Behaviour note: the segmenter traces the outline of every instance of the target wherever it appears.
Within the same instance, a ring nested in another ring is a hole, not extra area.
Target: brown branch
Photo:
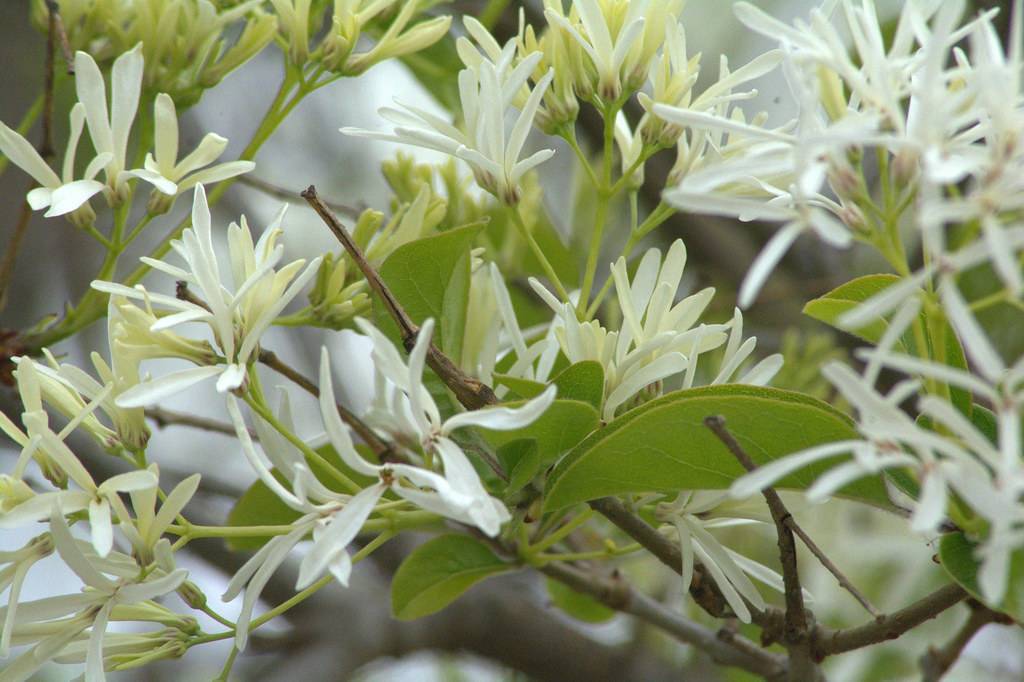
[[[357,416],[342,405],[336,403],[337,412],[343,421],[350,426],[353,430],[374,453],[381,462],[395,462],[400,460],[399,454],[395,452],[390,443],[383,440],[364,422]],[[287,378],[314,397],[319,398],[320,390],[316,384],[280,359],[274,352],[266,349],[260,349],[258,356],[259,362]]]
[[[0,261],[0,311],[5,310],[8,300],[8,288],[14,273],[18,253],[30,222],[32,210],[27,201],[23,199],[15,227],[4,251],[3,257]],[[27,191],[31,191],[36,185],[35,181],[30,181]]]
[[[992,610],[977,602],[973,601],[967,603],[971,610],[968,619],[947,643],[941,647],[929,647],[919,660],[922,673],[922,682],[938,682],[960,657],[961,653],[977,632],[989,623],[1011,623],[1012,619],[1005,615]]]
[[[237,177],[238,182],[269,196],[291,203],[301,204],[302,202],[297,192],[248,175],[242,175]],[[324,204],[334,211],[342,214],[353,219],[357,219],[361,212],[356,208],[337,202],[324,200]]]
[[[44,72],[44,82],[43,107],[41,117],[41,140],[37,148],[41,157],[47,160],[54,156],[53,133],[53,121],[55,78],[55,54],[58,41],[65,49],[65,59],[70,52],[57,5],[54,0],[47,0],[49,22]],[[18,254],[31,218],[31,208],[27,202],[23,200],[15,227],[5,249],[0,265],[0,311],[5,310],[8,300],[8,288],[14,272]],[[29,182],[26,194],[36,187],[37,183],[33,180]]]
[[[74,57],[60,13],[58,3],[54,0],[45,0],[49,15],[49,24],[48,47],[52,48],[52,44],[53,36],[56,35],[57,41],[61,49],[62,55],[66,65],[67,74],[72,75],[75,73],[74,68]]]
[[[146,416],[154,421],[159,428],[175,425],[184,426],[206,431],[225,434],[234,437],[237,433],[232,425],[212,419],[157,407],[150,407],[145,410]],[[259,438],[253,433],[249,433],[255,439]]]
[[[617,499],[610,497],[589,501],[589,506],[607,519],[677,574],[682,574],[682,557],[679,547],[639,517],[632,513]],[[714,617],[725,618],[733,615],[724,598],[712,579],[708,575],[700,564],[694,566],[694,577],[689,589],[690,595],[701,608]],[[764,623],[767,619],[764,613],[751,609],[755,622]]]
[[[761,649],[753,642],[737,634],[724,638],[712,630],[683,617],[651,598],[637,591],[617,573],[608,579],[567,564],[549,563],[537,569],[547,576],[596,599],[610,608],[628,614],[665,632],[681,642],[688,644],[707,654],[719,665],[737,667],[767,679],[784,679],[786,672],[786,663],[784,658]]]
[[[769,486],[761,491],[766,501],[776,527],[780,560],[783,574],[785,605],[784,628],[784,642],[790,650],[792,680],[810,680],[817,676],[816,665],[811,656],[808,637],[809,621],[803,600],[802,588],[799,577],[798,560],[793,530],[790,524],[792,517],[776,491]],[[757,470],[757,465],[735,439],[726,427],[725,420],[720,414],[704,418],[704,423],[719,439],[747,471]]]
[[[967,593],[957,584],[949,584],[900,610],[860,626],[834,631],[819,629],[814,638],[813,649],[816,659],[858,649],[884,641],[896,639],[908,631],[946,611],[967,597]]]
[[[419,329],[367,259],[341,223],[329,208],[318,196],[315,187],[311,185],[300,194],[320,216],[339,241],[362,272],[372,290],[380,299],[398,326],[406,350],[410,351],[415,344]],[[494,404],[498,402],[493,390],[486,384],[466,374],[431,342],[427,352],[426,362],[452,391],[462,405],[471,410]]]
[[[339,415],[375,454],[381,462],[399,461],[399,457],[390,444],[379,438],[375,432],[356,415],[340,404],[335,403]],[[283,361],[272,351],[262,347],[257,355],[259,362],[285,377],[316,398],[320,397],[320,389],[315,383]],[[191,293],[186,281],[177,281],[175,292],[176,298],[186,301],[210,311],[208,304]]]

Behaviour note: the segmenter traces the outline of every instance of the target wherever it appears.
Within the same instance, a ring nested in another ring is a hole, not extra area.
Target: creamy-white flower
[[[540,52],[524,57],[516,66],[512,65],[516,47],[514,40],[509,40],[496,63],[483,58],[476,67],[463,69],[459,74],[459,91],[465,127],[465,132],[437,116],[412,105],[402,105],[404,109],[382,108],[379,113],[396,126],[391,134],[346,127],[340,130],[345,134],[392,141],[436,150],[466,161],[470,166],[479,185],[505,203],[514,204],[520,199],[519,182],[524,174],[552,156],[555,150],[543,149],[525,158],[520,157],[542,98],[553,77],[553,72],[548,73],[534,86],[509,133],[505,131],[505,113],[516,95],[525,85],[541,57]]]
[[[77,149],[85,121],[85,106],[78,102],[71,108],[69,138],[64,157],[61,175],[57,175],[29,142],[15,131],[0,122],[0,151],[19,167],[34,178],[41,186],[30,191],[25,198],[33,210],[47,209],[45,217],[53,217],[72,213],[72,219],[82,226],[90,225],[95,216],[89,209],[79,211],[94,195],[103,190],[104,185],[95,180],[96,175],[108,164],[112,157],[111,153],[99,153],[84,169],[81,179],[75,180]]]
[[[83,107],[90,138],[96,151],[107,159],[104,168],[106,184],[104,190],[110,205],[120,205],[127,197],[129,178],[136,177],[151,183],[158,190],[167,194],[176,193],[176,187],[174,183],[145,168],[131,170],[127,168],[128,142],[138,107],[142,82],[144,62],[141,44],[117,58],[111,70],[111,89],[110,108],[108,113],[106,84],[98,66],[89,54],[79,51],[75,57],[75,85],[78,98]]]
[[[283,246],[275,243],[282,233],[280,225],[284,215],[284,208],[255,245],[244,216],[240,225],[232,223],[228,230],[232,291],[225,283],[213,244],[211,218],[203,185],[196,185],[192,216],[192,227],[184,231],[181,239],[171,242],[172,249],[185,261],[186,269],[156,259],[142,258],[146,264],[190,286],[202,299],[201,303],[177,297],[150,293],[140,286],[133,288],[112,282],[94,281],[91,286],[101,291],[163,306],[175,312],[158,320],[151,328],[155,333],[184,323],[202,322],[210,327],[222,357],[218,364],[194,367],[140,383],[121,394],[116,401],[119,406],[127,408],[148,405],[212,377],[217,377],[217,390],[222,393],[243,385],[248,365],[255,357],[261,336],[315,274],[321,259],[317,258],[308,264],[300,259],[274,270],[283,255]]]
[[[174,102],[169,95],[160,92],[154,101],[154,152],[147,154],[144,165],[145,169],[176,185],[175,193],[169,194],[161,190],[153,194],[150,201],[150,211],[163,212],[169,209],[175,197],[200,184],[210,184],[249,172],[256,167],[252,161],[238,160],[209,166],[222,155],[228,143],[227,139],[214,133],[207,133],[194,150],[179,161],[179,140],[178,119]]]

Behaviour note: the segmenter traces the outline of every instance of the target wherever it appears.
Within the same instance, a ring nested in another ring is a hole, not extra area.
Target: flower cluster
[[[552,327],[553,335],[565,356],[572,362],[595,360],[604,367],[605,381],[602,416],[608,422],[641,391],[653,389],[657,395],[666,379],[684,373],[681,384],[686,389],[696,384],[699,355],[726,345],[720,369],[708,384],[735,382],[756,385],[767,384],[781,366],[781,355],[770,356],[741,374],[741,366],[753,354],[756,338],[742,339],[742,316],[738,309],[728,324],[696,324],[712,299],[715,290],[708,288],[675,302],[686,262],[686,249],[681,240],[676,240],[663,260],[659,249],[649,249],[641,261],[631,282],[628,277],[626,261],[621,257],[611,268],[619,306],[622,312],[623,324],[618,331],[609,331],[597,320],[581,322],[572,303],[559,301],[535,279],[531,285],[556,314]],[[539,354],[528,353],[520,341],[517,352],[522,360]],[[533,368],[529,364],[515,368],[525,376]]]
[[[183,259],[185,268],[147,257],[144,262],[178,281],[178,296],[151,293],[141,285],[134,288],[112,282],[94,281],[93,288],[110,294],[143,301],[145,305],[156,304],[175,312],[155,320],[147,331],[160,332],[181,324],[200,322],[209,326],[219,351],[217,362],[183,370],[138,384],[120,395],[117,402],[123,408],[149,405],[207,379],[217,376],[217,390],[222,393],[239,388],[244,383],[249,364],[258,356],[260,337],[317,272],[321,259],[317,258],[308,264],[302,258],[275,270],[285,250],[277,241],[282,233],[280,226],[286,212],[283,208],[255,245],[246,218],[229,226],[230,274],[234,292],[227,288],[214,247],[211,218],[203,185],[198,185],[195,191],[191,227],[183,232],[182,238],[171,243],[173,250]],[[124,340],[128,344],[145,345],[142,332]],[[158,344],[157,354],[165,344]]]
[[[247,0],[236,3],[220,3],[209,0],[145,0],[141,2],[125,2],[121,0],[57,0],[56,4],[71,47],[86,52],[104,66],[141,43],[145,65],[144,83],[147,92],[166,92],[181,106],[189,106],[197,101],[205,90],[214,87],[229,74],[250,60],[274,39],[275,19],[263,11],[259,0]],[[48,31],[49,13],[45,0],[34,0],[33,17],[40,30]]]
[[[141,43],[117,58],[112,66],[109,110],[106,84],[98,66],[90,54],[79,51],[75,58],[77,104],[72,107],[70,115],[71,131],[60,177],[55,173],[29,142],[15,131],[0,122],[0,151],[35,179],[41,186],[28,193],[27,200],[34,210],[48,209],[45,215],[51,217],[69,214],[72,221],[82,227],[91,227],[96,216],[88,201],[102,191],[109,205],[118,207],[130,198],[129,181],[138,177],[155,187],[149,208],[154,214],[168,210],[175,196],[201,182],[213,182],[251,171],[255,165],[249,161],[236,161],[206,168],[223,153],[228,140],[215,134],[208,134],[192,153],[178,162],[178,123],[173,100],[166,94],[157,95],[154,106],[156,156],[148,155],[143,168],[128,169],[128,143],[139,106],[145,62]],[[88,132],[96,155],[86,166],[80,179],[76,179],[76,154],[84,127]],[[103,184],[95,179],[101,171],[105,175]]]

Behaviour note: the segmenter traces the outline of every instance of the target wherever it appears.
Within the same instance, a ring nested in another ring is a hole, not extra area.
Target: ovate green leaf
[[[545,508],[547,512],[608,495],[696,489],[725,489],[744,472],[739,463],[702,421],[710,415],[723,415],[731,433],[759,465],[812,446],[859,437],[849,418],[822,401],[794,392],[742,385],[723,385],[678,391],[631,410],[587,438],[557,464],[547,481]],[[880,506],[890,505],[884,485],[879,477],[866,477],[844,488],[842,495]],[[806,468],[780,481],[780,487],[803,489],[834,462],[823,462]]]
[[[439,536],[425,543],[412,552],[399,567],[392,582],[392,611],[395,617],[401,620],[410,620],[429,615],[442,609],[476,583],[488,577],[510,570],[512,566],[501,561],[485,544],[469,536],[451,534]]]

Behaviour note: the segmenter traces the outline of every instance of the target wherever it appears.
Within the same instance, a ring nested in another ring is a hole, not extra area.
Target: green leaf
[[[991,608],[1008,614],[1018,621],[1024,620],[1024,550],[1016,550],[1011,556],[1010,570],[1007,591],[1000,603],[993,603],[983,598],[977,580],[977,576],[980,566],[974,555],[976,546],[962,533],[954,532],[942,536],[939,547],[939,556],[942,566],[950,576],[971,595]]]
[[[536,441],[541,465],[553,462],[557,457],[577,444],[596,428],[599,422],[599,415],[592,405],[581,401],[556,399],[543,415],[531,424],[523,428],[509,431],[500,431],[480,429],[487,440],[497,447],[515,440],[532,439]],[[522,402],[506,403],[512,408]]]
[[[552,603],[568,615],[583,622],[592,623],[600,623],[609,620],[616,615],[615,611],[588,595],[579,592],[558,581],[548,578],[546,582],[548,592]]]
[[[395,617],[401,620],[411,620],[432,614],[444,608],[477,582],[491,576],[511,570],[512,566],[503,562],[482,542],[464,535],[448,534],[433,539],[416,548],[403,562],[396,572],[392,584],[392,611]]]
[[[521,439],[509,442],[497,449],[496,454],[505,471],[508,472],[509,481],[506,487],[506,494],[511,495],[521,490],[535,477],[541,466],[541,462],[536,441],[532,439]]]
[[[449,353],[461,345],[461,336],[465,320],[469,281],[469,252],[473,242],[483,225],[471,225],[403,244],[390,255],[380,269],[381,277],[415,323],[420,324],[427,318],[433,318],[437,324],[434,341],[443,350]]]
[[[604,371],[602,366],[599,362],[590,360],[576,363],[567,368],[551,381],[558,387],[557,397],[564,399],[579,400],[593,405],[595,409],[600,410],[603,398],[604,388]]]
[[[898,276],[890,274],[874,274],[857,278],[844,284],[816,299],[810,301],[804,306],[803,313],[844,332],[852,333],[862,339],[874,344],[880,340],[887,326],[887,322],[881,318],[855,330],[851,330],[839,327],[836,322],[840,316],[900,280]],[[897,342],[897,347],[901,352],[906,350],[901,342]]]
[[[499,373],[494,373],[493,377],[496,384],[505,386],[513,392],[520,398],[525,399],[531,399],[543,393],[547,385],[541,382],[521,378]]]
[[[257,480],[240,497],[228,515],[227,523],[229,527],[274,525],[289,525],[302,515],[289,507],[261,481]],[[230,537],[226,539],[228,548],[233,551],[258,550],[273,536],[259,536],[257,537]],[[275,471],[275,477],[284,482],[282,477]]]
[[[802,311],[807,315],[840,330],[854,335],[872,344],[877,344],[886,330],[888,323],[886,319],[880,318],[855,330],[846,329],[838,326],[837,321],[840,316],[900,280],[898,276],[890,274],[874,274],[857,278],[846,283],[822,296],[807,303]],[[960,369],[968,369],[964,352],[954,331],[947,321],[943,320],[930,331],[934,335],[941,335],[944,355],[947,365]],[[972,402],[970,393],[960,388],[950,387],[952,402],[962,413],[969,416]],[[894,345],[894,351],[919,356],[925,355],[918,351],[913,335],[907,331]],[[921,317],[922,326],[928,321],[922,312]],[[930,339],[929,344],[939,342],[935,339]]]
[[[818,444],[859,438],[849,418],[823,402],[800,393],[742,385],[723,385],[678,391],[631,410],[587,438],[557,464],[547,481],[545,512],[609,495],[695,489],[725,489],[745,471],[703,421],[709,415],[723,415],[732,434],[759,465]],[[842,490],[844,496],[885,507],[890,506],[883,482],[879,477],[867,477],[851,484]],[[833,462],[814,464],[782,480],[779,487],[803,489]]]

